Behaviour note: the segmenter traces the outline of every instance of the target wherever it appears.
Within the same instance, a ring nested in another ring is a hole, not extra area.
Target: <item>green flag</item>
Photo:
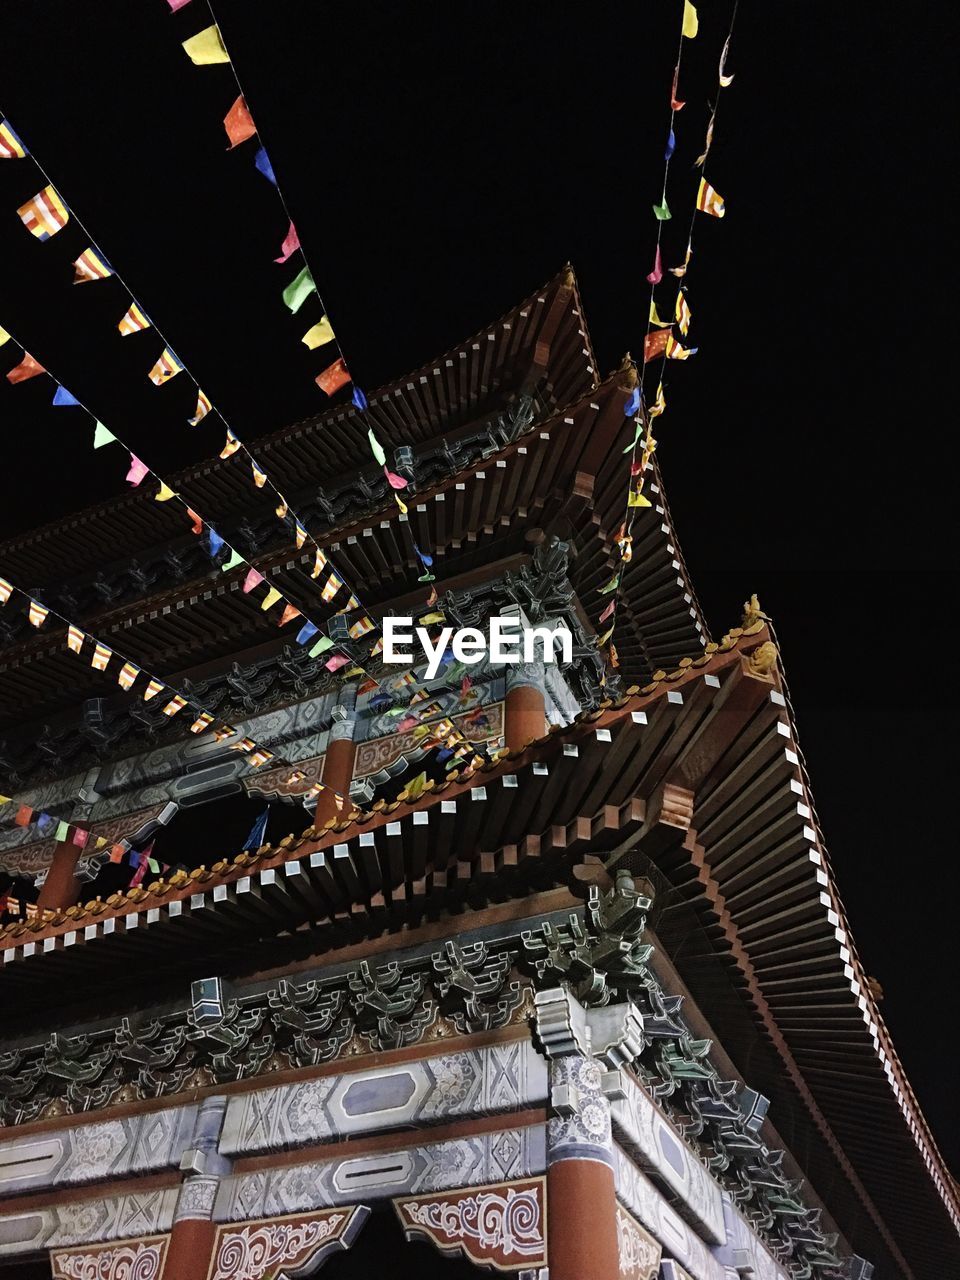
[[[323,636],[317,641],[309,651],[309,656],[315,657],[333,647],[333,641],[327,636]]]
[[[115,441],[116,437],[101,423],[97,420],[93,445],[95,449]]]
[[[653,211],[655,216],[658,221],[663,221],[670,220],[672,215],[669,209],[665,197],[661,205],[653,205]]]
[[[238,551],[231,549],[230,559],[221,566],[221,571],[226,572],[244,563],[243,557]]]
[[[304,267],[298,275],[283,291],[283,300],[292,313],[297,313],[308,296],[317,290],[308,267]]]
[[[372,426],[368,431],[368,439],[372,453],[379,465],[384,466],[386,463],[386,456],[383,449],[374,433]]]

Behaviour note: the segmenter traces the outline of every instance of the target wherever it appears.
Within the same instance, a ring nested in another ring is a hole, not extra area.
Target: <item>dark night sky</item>
[[[954,791],[948,717],[956,700],[946,608],[955,591],[955,454],[942,413],[954,397],[944,263],[950,260],[953,173],[940,123],[956,117],[953,8],[936,0],[912,23],[902,7],[742,0],[708,176],[728,202],[725,221],[699,218],[690,289],[698,357],[673,371],[659,454],[687,562],[715,632],[737,622],[741,602],[754,589],[776,622],[822,821],[861,956],[887,992],[883,1008],[922,1104],[954,1169],[960,1162],[955,1088],[944,1078],[938,995],[954,972],[955,903],[940,880],[952,864],[948,798]],[[679,0],[555,5],[500,0],[390,4],[218,0],[218,18],[355,377],[369,389],[420,364],[494,318],[572,260],[603,373],[642,345],[670,82]],[[323,407],[311,377],[323,365],[298,342],[305,326],[278,298],[291,272],[272,263],[287,225],[272,187],[253,169],[253,143],[227,154],[221,120],[236,94],[228,68],[191,66],[179,44],[208,22],[202,0],[171,16],[164,0],[5,0],[0,60],[0,112],[6,113],[188,365],[248,439]],[[158,391],[144,377],[158,352],[154,334],[120,339],[114,326],[128,304],[116,280],[73,289],[70,262],[87,246],[75,224],[44,245],[23,231],[14,209],[43,185],[28,162],[0,162],[0,321],[162,471],[218,452],[219,427],[189,431],[191,387],[183,377]],[[5,487],[0,534],[16,532],[124,490],[123,469],[109,450],[93,455],[84,415],[49,408],[50,384],[40,380],[0,390]],[[701,0],[701,36],[686,46],[665,258],[676,262],[696,182],[694,170],[731,0]],[[0,373],[17,360],[5,347]]]

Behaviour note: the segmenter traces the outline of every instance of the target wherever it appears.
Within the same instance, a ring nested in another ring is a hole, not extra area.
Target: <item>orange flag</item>
[[[24,352],[23,360],[6,374],[8,382],[15,384],[32,378],[47,371],[38,361],[28,353]]]
[[[351,381],[351,376],[348,371],[342,356],[315,378],[318,386],[328,395],[333,395],[338,389]]]
[[[236,100],[224,119],[224,125],[230,144],[230,150],[256,134],[256,128],[242,94]]]

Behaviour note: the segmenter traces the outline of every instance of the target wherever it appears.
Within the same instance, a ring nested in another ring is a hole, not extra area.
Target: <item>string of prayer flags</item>
[[[132,486],[137,487],[148,473],[149,469],[135,454],[130,453],[130,467],[125,478]]]
[[[69,219],[69,211],[52,185],[49,185],[19,208],[17,212],[26,228],[40,241],[46,241],[64,227]]]
[[[285,304],[293,314],[297,313],[307,298],[317,290],[308,266],[304,267],[292,282],[285,287],[282,296]]]
[[[82,651],[85,638],[85,633],[73,623],[68,625],[67,636],[67,646],[74,652],[78,654]]]
[[[30,379],[46,372],[45,368],[29,353],[24,352],[21,362],[6,374],[7,380],[13,385]]]
[[[86,250],[73,264],[75,271],[74,284],[84,283],[107,278],[114,274],[113,270],[105,260],[91,248]]]
[[[296,252],[300,247],[299,237],[294,223],[291,220],[288,231],[282,243],[281,250],[281,255],[274,260],[277,264],[283,264],[287,262],[294,252]]]
[[[277,184],[277,180],[267,153],[265,149],[261,145],[255,157],[255,166],[259,172],[271,182],[275,187]]]
[[[57,385],[52,402],[53,406],[62,407],[82,407],[79,402],[68,389],[60,385]]]
[[[182,47],[195,65],[212,65],[229,63],[230,59],[223,44],[218,27],[215,23],[182,43]]]
[[[223,123],[229,142],[229,149],[233,149],[243,142],[256,135],[256,128],[242,93],[236,100],[225,117]]]
[[[163,690],[165,684],[153,677],[149,682],[143,694],[143,700],[146,701],[150,700]]]
[[[181,371],[183,367],[169,348],[165,348],[148,375],[150,382],[157,386],[162,385]]]
[[[125,336],[151,328],[151,323],[137,304],[133,301],[117,326],[121,335]]]
[[[32,625],[37,628],[41,628],[50,610],[36,601],[31,599],[28,614],[29,620]]]
[[[268,610],[281,599],[281,592],[274,587],[270,587],[267,594],[261,603],[261,608],[264,612]]]
[[[675,317],[680,331],[683,336],[688,334],[692,317],[690,308],[687,302],[685,293],[681,290],[678,294],[676,302]]]
[[[325,314],[319,322],[313,325],[304,335],[301,341],[312,350],[324,345],[334,340],[335,334],[328,318]]]
[[[684,0],[684,8],[682,24],[682,35],[687,38],[692,39],[698,35],[699,24],[697,10],[690,0]]]
[[[197,426],[205,418],[212,408],[211,401],[202,390],[198,389],[198,395],[197,406],[194,415],[187,420],[191,426]]]
[[[646,334],[644,341],[644,363],[648,363],[664,353],[671,332],[667,329]]]
[[[287,502],[282,496],[275,510],[276,518],[283,520],[287,516],[289,508]]]
[[[315,378],[316,383],[328,396],[332,396],[337,390],[351,381],[351,377],[342,356]]]
[[[162,709],[164,715],[171,717],[177,714],[186,705],[187,699],[180,694],[176,694]]]
[[[257,769],[274,757],[272,752],[265,748],[259,748],[251,753],[249,759],[249,764],[253,767]]]
[[[98,671],[104,671],[108,666],[112,655],[112,651],[108,646],[98,640],[95,645],[94,655],[91,662],[91,666]]]
[[[725,202],[706,180],[702,178],[699,186],[696,205],[697,210],[721,219],[725,214]]]
[[[263,581],[263,576],[256,568],[251,568],[248,572],[244,580],[242,591],[247,594]]]
[[[227,459],[238,451],[240,447],[240,442],[232,430],[228,426],[225,445],[218,456],[222,459]]]
[[[394,490],[403,490],[409,485],[406,479],[393,472],[384,466],[383,470],[389,486]]]
[[[0,123],[0,159],[17,159],[26,157],[28,153],[25,147],[16,134],[12,127],[7,121],[3,119]]]
[[[197,734],[205,730],[212,722],[214,718],[212,713],[204,711],[199,714],[190,727],[191,733]]]
[[[118,678],[118,682],[123,689],[127,691],[131,688],[140,672],[140,668],[128,661],[124,664],[119,673]]]
[[[653,205],[653,211],[655,216],[658,221],[663,221],[670,220],[672,216],[667,203],[665,194],[660,205]]]
[[[666,356],[668,359],[681,360],[686,360],[697,353],[698,348],[685,348],[669,334],[667,338],[666,349]]]

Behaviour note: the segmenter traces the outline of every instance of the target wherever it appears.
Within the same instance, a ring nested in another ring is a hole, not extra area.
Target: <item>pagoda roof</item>
[[[816,819],[788,701],[767,627],[757,618],[692,660],[523,749],[425,790],[273,846],[69,911],[49,922],[6,927],[0,984],[9,1013],[35,1008],[45,992],[82,971],[101,1003],[162,956],[165,978],[196,975],[225,958],[275,966],[354,941],[555,883],[589,853],[657,880],[663,906],[654,926],[694,999],[710,1012],[726,1051],[748,1082],[770,1097],[778,1128],[858,1252],[907,1275],[946,1274],[955,1252],[960,1206],[954,1185],[916,1102],[857,955]],[[450,857],[450,849],[471,850],[469,862]]]

